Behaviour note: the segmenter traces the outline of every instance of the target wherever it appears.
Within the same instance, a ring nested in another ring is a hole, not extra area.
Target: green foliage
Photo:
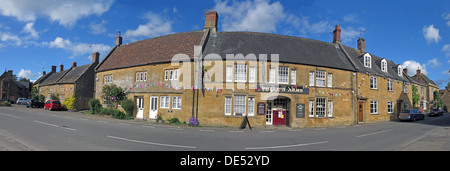
[[[102,106],[99,100],[94,98],[92,98],[91,100],[90,98],[89,105],[91,114],[99,114],[102,108]]]
[[[126,99],[124,100],[122,100],[121,103],[122,108],[124,109],[127,114],[127,116],[133,116],[134,106],[134,102],[132,100]]]
[[[11,106],[10,102],[2,101],[0,99],[0,106]]]
[[[114,118],[119,119],[131,119],[131,117],[128,117],[126,114],[119,110],[108,108],[102,108],[100,112],[100,114],[106,115],[110,115]]]
[[[62,104],[63,108],[66,108],[68,110],[76,110],[76,101],[75,96],[72,96],[72,97],[65,99],[63,103]]]
[[[432,106],[437,108],[440,107],[443,109],[445,106],[445,105],[442,99],[441,98],[438,90],[437,90],[433,92],[434,100],[435,101],[437,102]]]
[[[38,100],[41,102],[45,102],[45,96],[41,94],[41,95],[38,96]]]
[[[59,100],[59,97],[55,94],[51,94],[50,99],[53,100]]]
[[[114,84],[112,85],[105,85],[102,89],[102,98],[105,99],[110,108],[117,108],[118,103],[122,100],[127,98],[126,97],[125,90],[121,88]]]
[[[181,124],[181,123],[178,118],[170,118],[172,119],[168,119],[169,124]]]
[[[416,86],[414,85],[412,85],[412,94],[413,102],[413,106],[416,107],[420,99],[420,95],[418,94],[418,90]]]

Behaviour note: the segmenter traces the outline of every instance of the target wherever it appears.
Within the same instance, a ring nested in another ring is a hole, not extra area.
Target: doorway
[[[137,101],[136,107],[137,105],[137,111],[136,118],[143,119],[143,107],[144,109],[143,104],[144,104],[143,101],[144,101],[143,97],[137,97],[136,101]]]
[[[290,104],[291,100],[289,98],[285,97],[276,97],[276,99],[270,100],[267,101],[266,121],[266,125],[284,125],[289,126],[289,114]]]
[[[158,97],[156,96],[151,96],[150,99],[150,104],[149,119],[155,119],[157,118],[158,106]]]
[[[358,123],[363,123],[364,121],[364,104],[363,102],[359,102],[358,105]]]

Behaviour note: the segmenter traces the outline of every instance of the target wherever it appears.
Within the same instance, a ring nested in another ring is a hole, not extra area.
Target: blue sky
[[[348,0],[344,1],[330,0],[184,0],[168,0],[162,1],[150,0],[1,0],[0,5],[0,71],[4,69],[13,70],[15,75],[35,80],[41,76],[42,71],[49,71],[51,65],[59,66],[61,61],[68,69],[73,61],[81,65],[91,63],[91,54],[99,50],[102,59],[115,44],[115,38],[120,30],[125,43],[175,33],[202,29],[204,25],[204,11],[215,10],[219,12],[219,31],[255,31],[302,37],[328,42],[332,41],[332,32],[336,23],[341,26],[343,44],[356,48],[356,41],[364,30],[362,37],[366,39],[366,50],[375,55],[386,58],[409,68],[409,74],[415,74],[415,70],[419,67],[443,89],[450,79],[450,0],[429,0],[425,1],[403,0]]]

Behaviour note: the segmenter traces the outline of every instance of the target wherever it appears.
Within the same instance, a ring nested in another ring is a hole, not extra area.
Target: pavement
[[[422,151],[450,151],[450,112],[440,117],[427,117],[425,121],[414,122],[389,122],[334,128],[312,128],[298,129],[260,128],[252,130],[239,130],[235,128],[226,128],[204,127],[197,128],[159,124],[150,121],[134,120],[119,120],[109,117],[85,114],[74,112],[44,111],[37,109],[28,109],[23,106],[14,106],[6,110],[0,108],[3,125],[0,125],[0,151],[4,151],[91,150],[179,150],[187,149],[202,150],[226,149],[237,150],[326,150],[353,150]],[[229,144],[232,142],[241,142],[236,144]],[[395,142],[401,145],[392,144]]]

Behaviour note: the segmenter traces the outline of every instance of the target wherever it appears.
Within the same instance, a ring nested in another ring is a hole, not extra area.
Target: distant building
[[[33,87],[36,87],[39,93],[40,94],[45,96],[48,101],[52,94],[56,95],[62,103],[66,99],[75,96],[77,103],[76,107],[78,110],[83,109],[89,109],[88,103],[91,98],[93,98],[94,90],[94,74],[95,76],[94,69],[99,61],[99,53],[97,52],[93,54],[93,62],[90,64],[79,66],[78,67],[76,62],[73,62],[71,67],[64,71],[64,65],[61,63],[59,72],[56,72],[56,66],[51,66],[51,70],[49,73],[43,72],[43,76],[38,79],[34,84]]]
[[[14,79],[12,70],[9,70],[5,72],[0,76],[0,99],[7,99],[15,102],[19,97],[20,99],[19,91],[19,87],[17,81]]]

